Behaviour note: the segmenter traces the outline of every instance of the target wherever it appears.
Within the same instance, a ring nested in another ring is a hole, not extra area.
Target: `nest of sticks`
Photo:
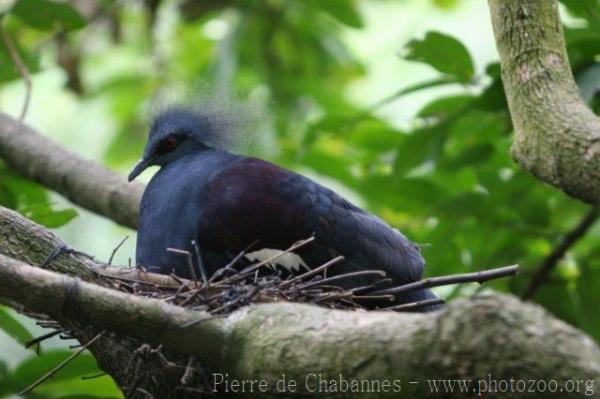
[[[309,245],[314,241],[314,237],[297,242],[281,253],[274,256],[269,259],[246,266],[240,265],[246,251],[241,252],[228,264],[209,277],[203,269],[200,277],[195,275],[192,259],[199,254],[172,248],[167,250],[187,259],[193,279],[183,279],[173,274],[167,276],[146,272],[142,267],[130,268],[108,268],[100,273],[100,277],[111,280],[112,286],[126,292],[161,300],[175,305],[222,316],[249,304],[280,301],[287,301],[308,303],[335,309],[352,310],[362,310],[373,309],[367,305],[371,300],[381,304],[389,302],[389,306],[378,306],[375,310],[410,311],[418,311],[427,306],[443,304],[444,299],[432,299],[398,305],[392,305],[395,296],[419,289],[461,283],[476,282],[480,283],[516,274],[518,270],[518,264],[479,272],[427,278],[413,283],[390,287],[391,281],[383,270],[363,270],[329,277],[327,269],[344,260],[344,256],[338,256],[323,264],[310,270],[302,270],[297,273],[284,273],[275,266],[279,257],[287,253],[291,253],[304,246]],[[368,276],[373,283],[361,287],[345,288],[340,284],[345,280],[361,276]]]
[[[366,307],[365,303],[376,300],[378,304],[389,302],[389,306],[379,306],[374,310],[395,311],[420,311],[423,307],[445,303],[443,299],[432,299],[398,305],[392,304],[397,295],[424,288],[472,282],[483,282],[516,274],[518,270],[518,264],[479,272],[427,278],[409,284],[390,286],[391,281],[382,270],[365,270],[328,277],[328,269],[343,260],[343,256],[338,256],[317,267],[294,274],[284,273],[275,266],[279,257],[310,244],[315,240],[311,238],[297,242],[281,253],[269,259],[248,265],[241,262],[246,252],[241,252],[228,264],[209,277],[204,269],[199,277],[194,273],[193,256],[200,257],[196,245],[194,253],[172,248],[167,250],[187,258],[193,279],[183,279],[175,275],[164,275],[146,272],[142,267],[114,267],[110,265],[115,254],[125,240],[115,248],[106,266],[92,270],[108,286],[129,293],[156,299],[175,305],[216,315],[226,315],[244,306],[256,303],[287,301],[309,303],[334,309],[353,310],[372,310],[372,306]],[[148,353],[158,356],[163,362],[183,371],[181,388],[194,394],[208,392],[203,378],[199,378],[197,386],[188,386],[183,381],[191,380],[191,375],[203,375],[201,368],[191,367],[193,359],[180,359],[174,354],[163,350],[161,346],[153,349],[144,343],[127,357],[128,364],[139,364]],[[27,343],[26,347],[37,346],[51,337],[58,336],[62,339],[76,339],[74,332],[43,315],[24,313],[37,319],[37,325],[54,330]],[[108,334],[101,332],[82,345],[76,345],[77,351],[22,391],[19,395],[24,395],[48,379],[96,341]],[[147,396],[147,392],[138,386],[145,379],[135,371],[126,396]],[[345,279],[368,276],[373,282],[369,285],[347,289],[340,285]],[[45,264],[50,263],[66,247],[62,246],[49,257]],[[106,374],[101,373],[87,378],[95,378]]]

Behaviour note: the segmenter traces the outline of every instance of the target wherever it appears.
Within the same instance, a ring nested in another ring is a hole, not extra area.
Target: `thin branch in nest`
[[[358,294],[359,293],[372,291],[376,288],[381,285],[391,284],[394,281],[390,278],[385,278],[377,281],[371,284],[354,288],[352,290],[354,294]]]
[[[21,76],[25,85],[26,92],[24,101],[19,119],[22,123],[29,107],[32,89],[31,75],[26,65],[15,46],[12,39],[6,31],[3,25],[0,22],[0,33],[3,42],[15,67]]]
[[[130,236],[126,236],[113,250],[110,257],[108,261],[108,265],[111,265],[114,258],[114,257],[118,251],[127,240],[129,237]]]
[[[174,248],[167,248],[167,252],[175,253],[176,254],[185,256],[187,261],[188,267],[191,275],[194,282],[195,288],[199,288],[198,280],[193,264],[192,258],[192,254],[188,251]],[[171,275],[175,278],[173,274]]]
[[[363,270],[326,277],[326,273],[330,267],[344,260],[344,256],[338,256],[319,266],[297,275],[289,274],[282,274],[279,268],[268,268],[259,273],[261,267],[275,261],[280,257],[314,241],[314,236],[294,243],[287,249],[264,261],[252,264],[237,273],[232,266],[242,258],[248,249],[242,251],[227,265],[216,272],[208,281],[211,286],[203,285],[194,289],[191,280],[183,279],[171,274],[171,278],[178,284],[156,284],[155,278],[145,281],[151,274],[141,274],[137,276],[143,284],[135,285],[134,293],[215,315],[227,314],[243,306],[253,303],[281,301],[312,303],[331,308],[348,310],[365,309],[373,309],[375,306],[366,306],[367,302],[393,302],[397,294],[428,287],[476,281],[480,282],[515,274],[519,266],[512,266],[480,272],[429,278],[413,283],[399,285],[382,270]],[[442,298],[434,301],[423,301],[395,307],[389,305],[386,310],[409,311],[443,303]],[[355,287],[341,287],[336,283],[357,277],[367,277],[370,283]],[[131,293],[131,284],[119,286],[119,274],[111,273],[110,278],[117,283],[117,288]],[[191,258],[190,251],[171,250]],[[203,317],[185,326],[194,325],[208,319]],[[122,280],[137,281],[128,276]],[[236,273],[225,277],[226,272]]]
[[[198,245],[196,241],[192,239],[191,244],[194,249],[194,254],[196,255],[196,259],[203,279],[204,284],[207,288],[209,285],[208,274],[200,253]]]
[[[509,266],[478,272],[459,274],[446,276],[426,278],[418,281],[400,286],[381,290],[373,292],[372,294],[377,295],[388,294],[395,295],[414,291],[423,288],[427,288],[462,283],[475,282],[482,283],[490,280],[517,274],[519,266],[517,265],[513,265]]]
[[[445,300],[440,298],[431,298],[433,299],[428,299],[414,302],[397,305],[382,308],[382,310],[405,311],[411,311],[418,310],[426,306],[439,305],[445,304]]]
[[[185,286],[185,282],[179,277],[173,273],[171,273],[168,275],[179,284],[178,288]]]
[[[377,301],[387,301],[391,302],[395,299],[394,295],[364,295],[356,296],[356,295],[352,297],[353,300],[368,301],[366,300]]]
[[[91,339],[84,345],[78,350],[72,354],[32,384],[20,392],[19,391],[18,396],[23,396],[28,393],[47,380],[53,376],[83,352],[96,341],[106,333],[103,331]]]
[[[259,240],[256,240],[238,254],[235,258],[231,260],[231,262],[222,268],[218,270],[210,277],[209,282],[213,283],[212,282],[222,277],[225,273],[229,271],[236,272],[236,271],[233,267],[247,252],[259,242]]]
[[[344,260],[344,256],[339,256],[335,258],[316,268],[305,273],[299,275],[291,279],[282,282],[278,287],[280,289],[287,287],[294,283],[304,280],[323,271],[325,271],[331,266]]]
[[[330,283],[349,278],[367,276],[374,276],[385,277],[386,275],[385,271],[379,270],[364,270],[361,271],[346,273],[339,275],[312,282],[305,283],[300,286],[303,290],[304,289],[318,285]]]

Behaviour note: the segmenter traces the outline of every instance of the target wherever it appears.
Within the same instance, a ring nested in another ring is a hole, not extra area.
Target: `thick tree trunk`
[[[515,132],[512,154],[522,167],[548,183],[583,201],[595,204],[600,201],[600,120],[586,105],[581,98],[570,68],[556,0],[489,0],[493,26],[502,68],[502,77]]]

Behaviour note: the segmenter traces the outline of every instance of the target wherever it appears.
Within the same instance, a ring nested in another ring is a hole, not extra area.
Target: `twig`
[[[29,106],[31,96],[32,86],[31,76],[29,71],[21,56],[19,54],[12,40],[4,28],[4,27],[0,22],[0,33],[3,42],[8,51],[12,61],[23,80],[26,88],[25,97],[20,116],[18,121],[23,122]]]
[[[150,399],[154,399],[154,396],[151,394],[146,390],[142,388],[138,387],[135,390],[145,395],[145,397]]]
[[[570,231],[565,235],[560,243],[541,263],[537,268],[529,284],[523,292],[521,298],[525,300],[531,298],[546,280],[550,272],[563,257],[568,250],[585,234],[598,218],[599,214],[599,206],[593,206],[584,216],[575,228]]]
[[[104,376],[108,374],[105,372],[101,372],[99,373],[87,376],[83,376],[82,375],[81,380],[89,380],[99,378]]]
[[[198,296],[201,290],[202,289],[197,289],[193,291],[192,294],[188,295],[188,297],[179,303],[178,302],[178,306],[184,307],[186,305]]]
[[[317,281],[306,283],[301,285],[301,289],[304,289],[315,286],[333,282],[348,278],[364,276],[376,276],[385,277],[386,273],[381,270],[365,270],[361,271],[353,272],[334,276]]]
[[[379,300],[388,301],[394,301],[395,298],[394,295],[362,295],[360,296],[353,296],[352,299],[355,300],[374,300],[381,301]]]
[[[174,248],[167,248],[168,253],[169,252],[178,254],[183,255],[186,257],[190,273],[194,282],[195,288],[198,288],[198,280],[193,264],[191,252]]]
[[[228,271],[235,271],[233,267],[253,246],[257,244],[259,240],[256,240],[239,253],[230,263],[223,267],[219,269],[213,274],[209,280],[210,284],[216,280],[224,275]]]
[[[393,282],[394,281],[390,278],[386,278],[379,280],[371,284],[354,288],[352,290],[354,294],[361,293],[359,292],[371,291],[377,287],[378,286],[385,284],[389,284]]]
[[[197,242],[195,240],[191,240],[191,244],[194,249],[197,261],[203,280],[205,286],[208,287],[209,285],[208,274],[201,256]]]
[[[38,344],[45,340],[55,336],[65,331],[61,329],[59,329],[40,336],[36,338],[25,343],[25,348],[29,348],[34,345]]]
[[[278,288],[285,288],[294,283],[299,281],[306,280],[306,278],[317,274],[327,269],[331,266],[344,260],[344,256],[341,255],[337,257],[314,269],[297,276],[291,279],[285,281],[279,284]]]
[[[445,303],[445,300],[440,298],[431,298],[433,299],[428,299],[420,301],[391,306],[383,308],[381,310],[405,311],[410,311],[419,309],[428,306],[437,305],[441,305]]]
[[[31,391],[45,381],[50,378],[69,363],[83,352],[96,341],[102,336],[104,335],[104,331],[95,336],[79,349],[64,360],[32,384],[17,394],[19,396],[23,396]]]
[[[388,294],[395,295],[414,291],[419,289],[447,285],[462,283],[475,282],[482,283],[490,280],[517,274],[519,266],[517,265],[503,267],[479,272],[451,275],[447,276],[426,278],[415,282],[396,287],[384,289],[369,293],[372,295],[383,295]]]
[[[126,236],[113,250],[109,259],[108,264],[109,265],[111,265],[114,257],[117,252],[127,240],[129,237],[130,236]]]

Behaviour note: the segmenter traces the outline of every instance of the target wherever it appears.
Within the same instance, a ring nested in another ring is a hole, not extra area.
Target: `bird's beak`
[[[138,162],[134,167],[130,173],[128,177],[128,181],[130,182],[132,181],[147,168],[150,166],[153,159],[151,158],[145,159],[147,158],[143,158],[138,161]]]

